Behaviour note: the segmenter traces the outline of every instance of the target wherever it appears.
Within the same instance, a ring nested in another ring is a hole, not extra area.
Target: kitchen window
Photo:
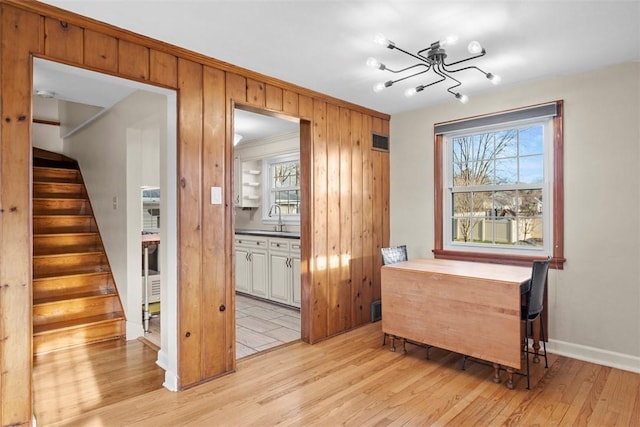
[[[300,164],[299,155],[294,156],[276,157],[265,160],[265,176],[269,180],[265,188],[266,193],[265,198],[269,202],[263,211],[264,220],[275,220],[280,214],[283,220],[299,222],[300,208]]]
[[[437,258],[445,258],[530,265],[531,259],[553,255],[555,267],[560,268],[563,260],[562,247],[563,212],[562,169],[562,103],[558,102],[493,115],[436,125],[435,152],[436,165],[435,188],[436,239],[434,253]]]

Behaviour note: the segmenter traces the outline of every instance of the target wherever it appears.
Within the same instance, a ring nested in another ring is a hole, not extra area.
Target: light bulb
[[[380,34],[375,35],[374,42],[378,44],[389,48],[392,49],[395,47],[395,43],[387,39],[384,35],[379,33]]]
[[[376,83],[373,87],[373,91],[377,93],[380,92],[386,88],[384,87],[386,87],[384,82],[378,82],[380,83]]]
[[[464,104],[468,103],[469,99],[470,98],[466,95],[461,95],[460,93],[456,93],[455,97],[463,104]]]
[[[367,66],[368,66],[372,68],[378,68],[380,64],[378,60],[372,57],[369,57],[366,62]]]
[[[483,49],[481,44],[477,41],[471,41],[468,45],[468,52],[472,54],[477,54],[481,53]]]
[[[404,94],[406,97],[410,97],[414,96],[417,92],[415,87],[412,87],[405,90]]]
[[[454,35],[449,35],[440,41],[440,46],[443,47],[455,44],[458,40],[458,36]]]
[[[501,81],[501,77],[499,75],[495,75],[491,73],[487,73],[486,76],[494,85],[498,85]]]

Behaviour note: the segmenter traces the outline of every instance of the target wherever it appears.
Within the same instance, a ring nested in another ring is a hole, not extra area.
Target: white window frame
[[[553,118],[544,117],[503,123],[458,131],[443,133],[444,145],[442,160],[443,182],[442,195],[442,206],[443,248],[448,251],[453,251],[534,256],[544,256],[552,254],[553,218],[553,179],[554,175],[553,166]],[[531,189],[541,188],[543,193],[543,210],[542,214],[543,224],[543,245],[539,247],[465,242],[457,242],[453,240],[452,219],[452,200],[454,192],[453,184],[453,164],[452,144],[453,138],[524,127],[534,125],[543,125],[543,145],[544,177],[542,185],[520,184],[473,186],[465,187],[465,191],[485,191]]]
[[[292,162],[296,161],[300,163],[300,155],[298,153],[294,154],[280,155],[263,159],[263,174],[264,179],[263,184],[263,199],[265,202],[262,209],[262,220],[264,224],[278,224],[278,218],[277,214],[270,217],[268,215],[270,207],[275,203],[274,196],[275,192],[272,188],[273,178],[271,174],[271,169],[274,164]],[[285,224],[295,225],[299,225],[300,221],[300,214],[281,214],[282,220]],[[300,186],[289,188],[292,190],[301,190]]]

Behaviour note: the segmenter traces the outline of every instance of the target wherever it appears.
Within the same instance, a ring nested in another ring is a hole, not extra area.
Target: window
[[[269,201],[268,208],[263,210],[264,219],[269,219],[269,212],[272,212],[271,220],[274,215],[281,214],[283,219],[290,221],[299,221],[300,207],[300,161],[298,156],[288,156],[268,159],[265,161],[266,175],[269,183],[265,186],[267,193],[265,199]],[[279,206],[279,212],[275,207]]]
[[[435,152],[440,165],[436,169],[436,238],[434,253],[437,258],[448,258],[529,265],[531,259],[553,255],[555,268],[561,268],[562,257],[562,139],[561,102],[436,126]]]

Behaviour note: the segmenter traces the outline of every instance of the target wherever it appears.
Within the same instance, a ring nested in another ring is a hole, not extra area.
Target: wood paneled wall
[[[0,123],[0,285],[0,420],[3,425],[19,425],[31,422],[31,325],[32,321],[30,168],[31,138],[32,55],[125,78],[178,90],[178,304],[178,363],[179,387],[184,388],[235,370],[235,338],[233,264],[233,217],[232,213],[233,163],[232,127],[235,104],[301,119],[302,199],[302,338],[310,344],[370,321],[370,303],[380,297],[380,247],[389,243],[389,153],[371,150],[371,131],[388,135],[389,116],[141,36],[40,3],[0,0],[2,43],[0,77],[2,119]],[[213,186],[224,187],[224,205],[210,205],[208,189]]]

